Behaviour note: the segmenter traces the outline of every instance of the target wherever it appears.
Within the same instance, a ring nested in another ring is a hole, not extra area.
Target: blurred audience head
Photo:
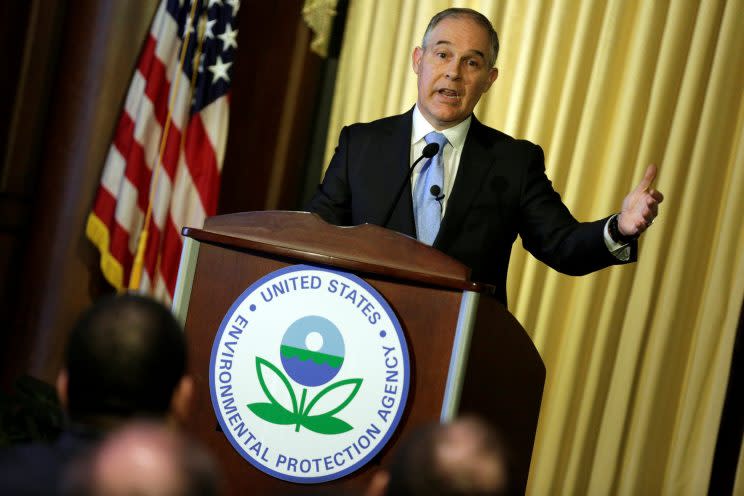
[[[371,483],[369,494],[374,495],[502,495],[508,492],[508,465],[505,451],[497,435],[489,425],[475,417],[464,417],[447,424],[435,424],[424,426],[405,439],[394,456],[389,469],[378,473]]]
[[[187,414],[193,387],[190,377],[186,376],[186,352],[185,339],[181,326],[168,309],[152,299],[134,294],[121,294],[100,299],[84,312],[71,331],[67,345],[64,367],[57,380],[57,388],[60,399],[70,418],[75,423],[90,424],[114,422],[135,416],[162,418],[170,413],[182,418]]]
[[[66,496],[209,496],[221,494],[220,479],[214,459],[197,444],[165,424],[138,420],[130,422],[112,433],[94,450],[76,463],[72,464],[62,491]]]

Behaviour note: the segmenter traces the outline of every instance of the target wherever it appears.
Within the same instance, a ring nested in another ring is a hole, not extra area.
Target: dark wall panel
[[[310,32],[301,17],[302,2],[297,0],[292,2],[259,2],[252,4],[250,11],[241,11],[238,55],[234,66],[230,123],[219,205],[219,213],[282,208],[291,209],[298,207],[300,180],[295,171],[304,166],[304,156],[310,134],[310,123],[320,76],[320,58],[309,50]]]

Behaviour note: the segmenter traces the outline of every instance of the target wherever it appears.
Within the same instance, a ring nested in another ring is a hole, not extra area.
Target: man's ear
[[[415,73],[419,75],[420,66],[421,58],[423,57],[424,49],[421,47],[415,47],[412,53],[412,67]]]
[[[488,91],[493,83],[495,82],[498,77],[499,71],[498,73],[498,68],[494,67],[489,70],[488,81],[485,89],[484,92]]]
[[[69,380],[68,375],[68,371],[63,367],[58,374],[55,385],[58,399],[63,410],[67,412],[69,399],[68,398],[68,384]]]
[[[183,425],[191,412],[191,408],[192,404],[195,386],[193,378],[189,375],[184,375],[179,382],[172,395],[170,406],[170,413],[176,422]]]

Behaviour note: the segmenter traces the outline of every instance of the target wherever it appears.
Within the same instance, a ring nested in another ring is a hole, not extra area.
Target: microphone
[[[442,193],[441,188],[437,185],[433,185],[430,189],[430,194],[435,197],[436,201],[440,202],[444,199],[445,195]]]
[[[381,225],[384,227],[388,224],[395,208],[399,202],[406,185],[410,182],[410,178],[415,167],[421,160],[425,158],[429,159],[433,157],[438,153],[440,146],[436,143],[430,143],[426,145],[422,151],[422,155],[416,159],[409,169],[404,180],[401,185],[394,199],[393,203],[387,212]]]

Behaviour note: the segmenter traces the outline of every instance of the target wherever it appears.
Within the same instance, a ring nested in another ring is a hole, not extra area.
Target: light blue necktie
[[[420,172],[414,190],[414,213],[416,224],[417,238],[425,244],[432,245],[438,233],[441,221],[442,206],[441,201],[443,197],[444,185],[443,181],[444,173],[443,156],[444,146],[449,142],[443,134],[436,132],[431,132],[424,137],[427,144],[434,143],[439,143],[439,150],[437,154],[426,162]],[[439,191],[437,195],[432,194],[432,186],[437,186]]]

